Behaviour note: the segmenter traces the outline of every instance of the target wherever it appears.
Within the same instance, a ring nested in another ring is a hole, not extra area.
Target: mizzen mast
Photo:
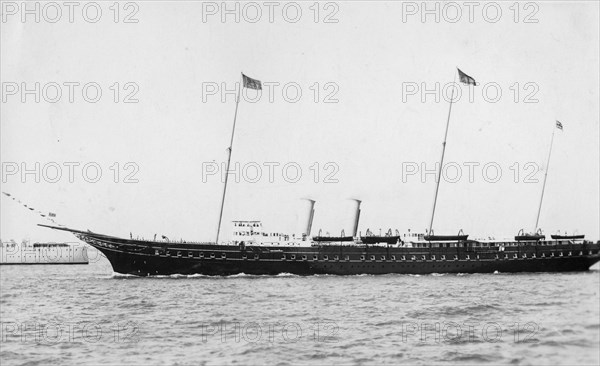
[[[557,120],[556,123],[556,128],[553,129],[550,146],[547,161],[542,190],[536,220],[534,228],[534,233],[538,231],[539,217],[540,217],[543,200],[547,178],[549,167],[554,137],[556,129],[563,130],[563,126],[561,122]]]

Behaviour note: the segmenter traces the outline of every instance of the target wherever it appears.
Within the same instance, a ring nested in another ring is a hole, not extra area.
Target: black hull
[[[600,260],[599,243],[586,242],[575,244],[569,241],[558,241],[527,243],[506,242],[502,243],[459,242],[453,243],[422,243],[420,247],[404,247],[393,245],[324,244],[307,247],[289,246],[253,246],[219,245],[212,243],[175,243],[132,240],[62,228],[55,228],[72,232],[80,239],[101,251],[110,262],[115,272],[139,276],[166,275],[180,274],[185,275],[197,274],[222,276],[239,274],[272,275],[287,273],[302,275],[332,274],[337,275],[382,274],[480,273],[553,272],[585,271]]]
[[[216,259],[164,258],[148,255],[137,255],[109,250],[102,250],[112,265],[114,272],[138,276],[169,275],[179,274],[184,275],[199,274],[213,276],[224,276],[240,274],[261,275],[275,275],[285,273],[300,275],[317,275],[321,274],[340,275],[349,275],[370,274],[374,275],[391,274],[471,273],[485,273],[550,272],[562,272],[587,271],[594,264],[600,260],[599,256],[591,257],[574,257],[552,258],[495,260],[419,261],[384,261],[370,260],[349,262],[343,261],[282,261]]]

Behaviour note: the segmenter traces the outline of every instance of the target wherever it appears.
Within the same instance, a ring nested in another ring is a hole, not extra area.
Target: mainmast
[[[230,144],[227,150],[228,152],[228,156],[225,174],[223,191],[218,224],[215,243],[218,245],[223,213],[226,194],[229,171],[232,152],[233,143],[239,103],[240,99],[241,89],[244,87],[257,90],[262,90],[261,82],[258,80],[252,79],[241,73],[241,78],[243,83],[240,83],[236,100],[236,104],[231,137]]]
[[[449,110],[447,120],[446,128],[444,138],[442,145],[442,151],[441,156],[440,163],[438,167],[438,173],[436,177],[436,186],[433,205],[431,217],[428,234],[433,236],[432,232],[435,212],[438,194],[441,178],[443,164],[445,153],[450,120],[451,113],[455,88],[456,79],[456,75],[455,73],[453,84],[450,103],[449,104]],[[468,85],[477,85],[476,81],[471,77],[464,73],[459,69],[457,68],[458,73],[459,77],[459,81]]]
[[[562,130],[563,128],[562,123],[558,121],[556,121],[556,128],[553,129],[551,140],[548,157],[547,160],[546,168],[544,176],[543,186],[541,194],[540,201],[537,214],[534,230],[534,233],[537,232],[538,228],[539,219],[541,211],[542,205],[545,189],[549,167],[552,149],[554,136],[556,129],[558,129]]]

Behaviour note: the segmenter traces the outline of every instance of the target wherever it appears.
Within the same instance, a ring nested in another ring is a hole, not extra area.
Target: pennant
[[[561,129],[559,130],[563,130],[563,126],[561,122],[557,120],[556,121],[556,128]]]

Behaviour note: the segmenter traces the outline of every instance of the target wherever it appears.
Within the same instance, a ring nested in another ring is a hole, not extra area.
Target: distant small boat
[[[555,240],[571,240],[584,239],[585,237],[585,235],[551,235],[551,238]]]
[[[380,243],[395,244],[400,240],[400,236],[363,236],[365,237],[361,237],[361,241],[365,244],[375,244]]]
[[[423,240],[430,241],[466,241],[469,235],[425,235]]]
[[[9,242],[0,242],[0,265],[15,265],[38,264],[89,264],[86,245],[78,243],[32,243],[25,241],[19,244],[13,240]]]

